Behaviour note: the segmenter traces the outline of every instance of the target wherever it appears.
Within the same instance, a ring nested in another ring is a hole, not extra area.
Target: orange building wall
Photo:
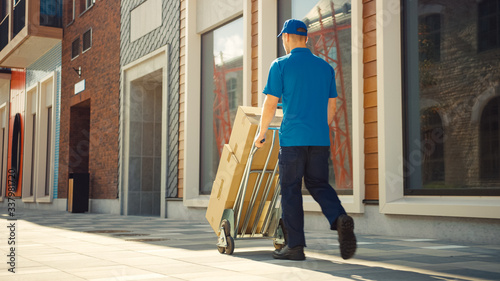
[[[364,85],[363,89],[364,97],[364,138],[365,143],[364,147],[365,159],[365,200],[379,200],[378,157],[378,132],[377,127],[378,123],[377,110],[377,76],[376,37],[376,0],[363,0],[363,73]]]

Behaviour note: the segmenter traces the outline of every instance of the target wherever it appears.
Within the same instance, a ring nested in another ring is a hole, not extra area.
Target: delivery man
[[[312,196],[320,205],[333,230],[337,230],[342,258],[349,259],[354,255],[357,246],[353,219],[347,215],[335,191],[329,183],[329,169],[328,162],[330,143],[329,125],[332,123],[336,108],[336,99],[337,95],[334,68],[322,59],[312,54],[306,46],[307,40],[307,27],[301,20],[291,19],[286,21],[280,34],[287,55],[276,59],[271,65],[266,86],[263,91],[266,96],[264,103],[259,134],[255,140],[256,147],[262,147],[265,141],[265,135],[276,110],[279,99],[282,99],[284,117],[279,132],[280,141],[279,164],[282,198],[283,220],[288,237],[286,246],[272,253],[275,259],[305,260],[304,214],[301,189],[303,177],[306,187]]]

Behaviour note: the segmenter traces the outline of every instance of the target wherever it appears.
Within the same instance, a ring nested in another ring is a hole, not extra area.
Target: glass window
[[[162,91],[163,85],[163,68],[147,74],[143,72],[144,76],[126,82],[130,87],[129,125],[130,129],[128,139],[129,153],[128,164],[128,190],[127,215],[149,215],[160,216],[161,194],[161,190],[166,188],[161,186],[162,162],[162,128],[167,128],[162,119],[163,109],[162,105],[163,97]],[[176,189],[168,191],[167,197],[176,197]],[[143,69],[153,68],[150,64]]]
[[[80,39],[78,38],[76,39],[72,42],[72,59],[76,58],[79,54],[80,50]]]
[[[439,61],[440,57],[441,21],[441,14],[432,14],[419,17],[419,44],[420,42],[419,51],[420,57],[419,57],[421,61]]]
[[[12,12],[12,18],[13,24],[12,28],[13,36],[10,38],[14,38],[25,26],[26,22],[26,0],[15,0],[14,3],[14,8]]]
[[[500,48],[494,49],[499,34],[498,23],[498,0],[473,1],[403,0],[403,32],[404,78],[403,110],[404,126],[404,153],[405,195],[500,195],[500,171],[499,102],[500,91],[492,83],[500,74]],[[489,52],[480,52],[488,48]]]
[[[73,22],[75,18],[76,9],[76,5],[77,1],[75,0],[66,0],[68,1],[63,1],[64,21],[64,25],[66,26]]]
[[[308,48],[316,55],[322,58],[333,66],[336,74],[337,94],[337,110],[331,129],[330,183],[339,194],[352,194],[352,137],[351,133],[352,123],[352,86],[351,63],[351,0],[335,0],[331,1],[325,0],[316,1],[306,0],[278,0],[278,26],[277,35],[281,30],[284,22],[290,18],[302,19],[308,26]],[[278,56],[286,55],[280,38],[278,44]]]
[[[498,183],[500,180],[500,133],[499,129],[500,117],[500,97],[497,97],[488,102],[484,109],[480,121],[480,151],[481,149],[480,158],[480,166],[481,178],[486,184],[490,181]]]
[[[92,29],[90,29],[84,33],[83,36],[83,51],[81,52],[84,52],[91,48],[92,44]]]
[[[478,43],[479,51],[483,51],[491,49],[500,47],[500,0],[482,0],[478,5]]]
[[[58,27],[62,27],[62,23],[63,3],[61,0],[40,0],[40,25],[45,26]]]
[[[425,160],[422,164],[423,181],[427,184],[433,184],[438,185],[443,183],[444,179],[444,149],[442,140],[438,139],[436,136],[443,136],[443,126],[441,118],[436,108],[429,108],[422,113],[421,122],[421,141],[424,148],[424,156]]]
[[[8,6],[8,2],[5,0],[0,0],[0,52],[9,42],[9,35],[10,23],[7,11]]]
[[[3,20],[7,15],[8,1],[6,0],[0,0],[0,22],[4,21]]]
[[[92,7],[95,2],[95,0],[80,0],[80,13],[82,13],[84,12],[91,7]]]
[[[228,95],[229,102],[229,106],[230,110],[234,110],[237,109],[238,104],[237,89],[237,79],[235,78],[230,78],[227,82],[226,87]]]
[[[201,65],[202,69],[201,94],[201,131],[200,154],[200,194],[210,194],[217,170],[223,146],[228,143],[231,130],[238,106],[242,105],[243,79],[243,19],[239,18],[223,26],[202,35],[202,60]]]

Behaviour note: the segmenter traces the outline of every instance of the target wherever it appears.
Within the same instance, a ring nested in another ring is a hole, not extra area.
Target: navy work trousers
[[[329,150],[329,146],[295,146],[291,147],[281,147],[279,154],[279,170],[281,186],[283,219],[288,236],[288,245],[291,249],[296,246],[306,246],[305,242],[304,227],[304,216],[302,194],[301,190],[302,186],[302,178],[304,177],[305,185],[311,195],[320,205],[323,213],[326,217],[333,228],[332,229],[336,228],[334,223],[339,216],[346,213],[335,191],[329,183],[329,168],[328,164]]]

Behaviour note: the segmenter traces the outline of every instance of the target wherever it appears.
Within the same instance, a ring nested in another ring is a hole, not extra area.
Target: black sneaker
[[[357,248],[357,243],[355,235],[353,231],[354,229],[354,223],[353,218],[345,214],[339,216],[337,220],[337,224],[338,238],[341,256],[344,259],[349,259],[353,257]]]
[[[297,246],[293,248],[289,248],[287,244],[285,247],[284,247],[280,250],[275,250],[273,253],[273,258],[278,259],[299,260],[305,260],[304,247],[302,246]]]

